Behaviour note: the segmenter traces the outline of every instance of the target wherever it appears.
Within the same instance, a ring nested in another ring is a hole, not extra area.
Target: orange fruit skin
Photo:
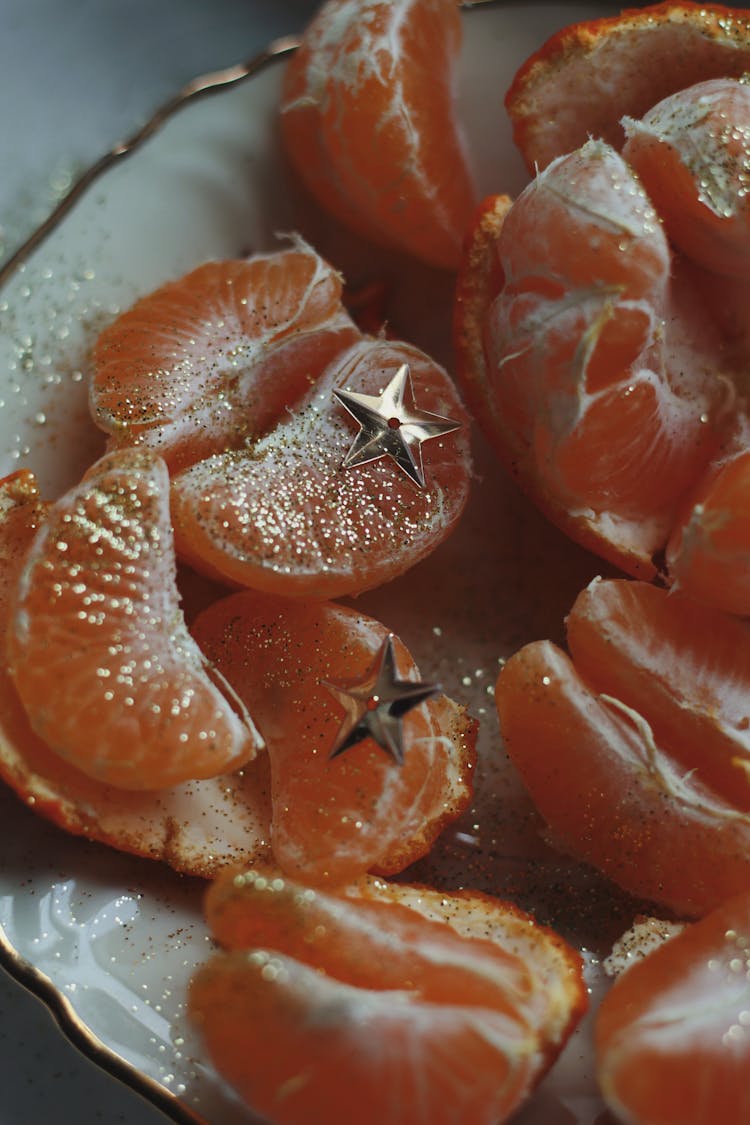
[[[619,1120],[644,1125],[711,1125],[715,1122],[740,1123],[750,1119],[750,1092],[747,1077],[750,1061],[750,1038],[746,1032],[750,997],[748,949],[750,945],[750,895],[747,891],[727,901],[627,970],[605,998],[598,1013],[595,1031],[599,1082],[606,1101]]]
[[[241,446],[270,427],[289,406],[308,390],[311,379],[321,372],[336,353],[345,349],[361,335],[341,304],[342,282],[337,273],[300,239],[290,249],[239,260],[208,262],[140,299],[101,333],[94,347],[90,403],[95,422],[111,436],[111,446],[146,445],[164,458],[173,472],[220,450]]]
[[[308,27],[301,44],[288,63],[282,93],[280,124],[286,150],[294,169],[321,206],[368,239],[400,249],[440,268],[455,268],[459,259],[462,233],[475,203],[475,193],[453,105],[453,70],[462,35],[458,7],[453,0],[327,0]]]
[[[191,639],[180,612],[168,504],[168,478],[164,462],[144,450],[127,450],[105,456],[93,465],[81,482],[51,507],[29,550],[12,607],[8,643],[8,666],[34,731],[63,758],[97,780],[132,789],[162,789],[189,779],[223,774],[253,758],[263,744],[249,717]]]
[[[650,725],[657,743],[681,765],[735,807],[750,811],[750,630],[744,622],[719,613],[680,594],[639,582],[595,580],[579,595],[566,621],[568,646],[577,669],[592,689],[608,694],[640,712]]]
[[[593,135],[621,149],[624,139],[621,123],[622,116],[638,118],[664,98],[695,83],[717,77],[740,78],[750,67],[750,18],[745,12],[718,5],[695,3],[666,3],[624,11],[619,15],[578,23],[561,30],[526,60],[517,73],[504,99],[513,124],[514,139],[530,170],[545,168],[554,158],[580,147]]]
[[[745,193],[746,170],[750,161],[750,88],[734,79],[720,78],[693,85],[656,104],[640,121],[628,119],[625,124],[628,136],[622,155],[638,175],[665,226],[669,239],[692,261],[723,276],[746,278],[750,275],[750,212]]]
[[[565,653],[549,642],[536,642],[524,647],[507,662],[497,679],[496,700],[504,744],[553,838],[563,849],[596,866],[629,893],[664,905],[682,917],[700,917],[729,896],[750,885],[750,819],[731,803],[714,795],[701,781],[672,760],[654,740],[648,725],[633,709],[625,710],[590,686]]]
[[[178,555],[192,566],[226,582],[288,597],[330,598],[359,593],[395,578],[431,552],[455,527],[468,498],[471,467],[467,416],[448,373],[411,344],[364,338],[332,363],[292,414],[250,449],[215,455],[177,475],[172,484],[172,510]],[[360,428],[332,395],[340,387],[374,396],[380,393],[403,363],[409,364],[417,408],[444,416],[461,424],[461,429],[423,444],[425,488],[417,487],[389,457],[343,470],[342,463]]]
[[[257,861],[270,854],[270,779],[266,776],[267,758],[262,755],[250,769],[216,779],[186,782],[183,786],[153,793],[128,791],[95,780],[63,760],[33,732],[4,662],[0,668],[0,776],[31,808],[65,830],[137,855],[162,861],[187,874],[210,877],[227,864]],[[23,470],[0,482],[0,636],[6,637],[11,600],[29,547],[45,516],[46,506],[40,502],[35,480],[29,472]]]
[[[513,907],[470,892],[450,896],[407,885],[391,887],[371,881],[335,895],[321,893],[263,870],[240,872],[209,890],[207,914],[231,952],[214,957],[194,978],[190,992],[190,1014],[202,1032],[214,1062],[252,1107],[279,1123],[346,1121],[379,1122],[495,1122],[507,1119],[534,1086],[586,1008],[580,957]],[[261,939],[260,947],[239,948],[246,938]],[[435,899],[442,899],[443,918],[433,917]]]
[[[477,724],[445,696],[436,696],[403,717],[405,760],[400,767],[369,737],[334,759],[329,758],[343,717],[342,707],[320,681],[355,681],[367,674],[388,631],[383,625],[348,608],[331,604],[275,598],[247,591],[216,602],[195,620],[192,631],[203,649],[255,715],[268,747],[272,777],[272,844],[277,863],[291,876],[319,884],[343,884],[372,869],[387,873],[399,871],[429,850],[439,832],[464,809],[470,799]],[[416,676],[415,664],[401,643],[396,641],[399,676],[409,679]]]

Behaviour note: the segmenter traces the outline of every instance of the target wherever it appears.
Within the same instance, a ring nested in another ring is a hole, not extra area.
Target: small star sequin
[[[382,644],[372,668],[363,679],[354,683],[320,681],[346,711],[329,758],[334,758],[369,737],[400,766],[404,758],[402,719],[406,713],[442,690],[439,685],[420,681],[409,681],[400,679],[396,670],[393,634],[389,634]]]
[[[423,442],[445,435],[460,428],[460,423],[436,414],[407,407],[404,402],[406,386],[410,379],[409,364],[402,364],[381,394],[376,396],[342,390],[334,390],[333,394],[360,425],[360,431],[342,463],[342,468],[349,468],[388,456],[418,487],[425,488],[421,446]]]

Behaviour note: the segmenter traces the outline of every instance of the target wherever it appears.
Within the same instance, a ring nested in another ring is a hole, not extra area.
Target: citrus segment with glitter
[[[453,72],[462,34],[455,0],[327,0],[308,27],[301,44],[286,66],[280,111],[282,136],[294,169],[319,203],[349,226],[374,241],[399,248],[435,266],[453,268],[459,260],[462,234],[476,199],[453,102]]]
[[[227,864],[256,861],[270,852],[270,783],[265,755],[235,774],[185,783],[155,792],[129,791],[92,779],[53,751],[33,732],[4,663],[0,672],[0,776],[32,808],[66,830],[126,851],[165,862],[187,874],[210,877]],[[22,471],[0,483],[0,636],[6,636],[10,606],[28,548],[46,515],[31,474]]]
[[[192,630],[203,651],[230,682],[255,717],[267,743],[271,763],[273,815],[272,843],[277,862],[291,875],[318,883],[346,883],[368,870],[396,873],[429,850],[439,831],[462,811],[470,799],[477,726],[460,707],[441,694],[409,711],[402,719],[404,760],[401,766],[369,736],[331,759],[345,712],[337,695],[325,683],[354,684],[368,674],[389,631],[375,620],[342,605],[276,598],[247,590],[215,603],[197,617]],[[395,640],[397,670],[400,680],[418,680],[415,664],[402,644]]]
[[[510,906],[478,894],[442,895],[443,918],[430,917],[431,907],[421,910],[421,888],[384,886],[381,899],[377,883],[359,884],[346,894],[322,894],[263,870],[242,872],[209,890],[208,915],[220,941],[231,948],[202,967],[191,986],[190,1010],[215,1063],[254,1109],[285,1125],[311,1120],[435,1122],[505,1120],[526,1098],[559,1051],[587,1004],[579,957],[558,938]]]
[[[746,687],[742,686],[750,658],[750,635],[744,625],[655,588],[620,582],[594,583],[579,597],[570,618],[570,644],[574,660],[548,641],[526,645],[506,663],[497,680],[496,700],[505,746],[553,837],[564,849],[595,865],[630,893],[664,904],[681,916],[699,916],[750,883],[750,816],[748,812]]]
[[[14,599],[8,641],[8,666],[34,731],[62,757],[95,779],[130,789],[160,789],[191,779],[224,774],[254,757],[263,743],[248,713],[219,672],[213,669],[189,634],[180,610],[168,504],[169,490],[166,466],[157,456],[144,450],[125,450],[107,455],[91,467],[81,482],[51,507],[29,550]]]
[[[750,1116],[750,1094],[746,1080],[750,1059],[750,894],[745,890],[632,966],[605,997],[597,1017],[595,1030],[598,1080],[606,1101],[619,1120],[640,1122],[644,1125],[701,1125],[708,1122],[742,1122]]]
[[[300,239],[291,248],[244,259],[208,262],[140,299],[102,332],[94,348],[90,397],[94,419],[111,437],[112,446],[146,445],[166,459],[172,471],[223,449],[240,447],[272,425],[283,411],[297,400],[333,356],[360,336],[341,303],[342,283],[336,272]]]
[[[453,530],[467,500],[471,467],[465,412],[448,374],[425,354],[409,344],[366,338],[333,361],[293,412],[250,449],[217,454],[176,475],[172,488],[172,508],[178,554],[192,565],[228,582],[286,596],[336,597],[360,592],[395,578],[428,554]],[[425,483],[424,488],[410,479],[390,455],[346,468],[343,464],[361,429],[333,393],[339,388],[378,397],[404,363],[409,367],[411,387],[405,398],[407,405],[457,421],[460,429],[421,444]]]

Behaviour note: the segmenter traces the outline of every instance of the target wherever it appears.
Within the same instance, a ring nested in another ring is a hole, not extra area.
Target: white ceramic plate
[[[451,285],[436,273],[368,252],[304,201],[288,176],[277,148],[274,120],[285,46],[277,44],[261,61],[199,82],[156,118],[126,151],[106,157],[0,276],[0,476],[26,465],[38,473],[45,496],[54,497],[76,480],[102,447],[86,407],[86,352],[97,330],[138,295],[208,259],[274,246],[275,231],[300,230],[355,281],[385,275],[394,283],[393,326],[446,361]],[[210,948],[200,909],[202,886],[161,868],[67,836],[35,816],[5,789],[0,797],[5,844],[0,857],[0,947],[3,963],[47,1000],[69,1035],[93,1057],[159,1104],[176,1120],[223,1125],[248,1125],[253,1120],[204,1060],[184,1018],[185,984]],[[538,842],[536,819],[501,753],[491,693],[499,661],[529,639],[560,636],[562,618],[579,590],[601,565],[561,537],[530,509],[480,447],[480,479],[462,530],[416,573],[358,601],[406,639],[427,679],[435,678],[482,719],[482,771],[476,807],[420,868],[419,876],[508,894],[563,927],[571,938],[588,947],[593,982],[597,955],[628,921],[628,905],[611,899],[605,883],[556,857]],[[520,61],[562,24],[612,11],[608,4],[508,4],[477,5],[466,10],[460,101],[483,191],[517,191],[526,180],[502,107],[503,94]],[[595,1093],[587,1021],[519,1120],[547,1124],[593,1121],[603,1108]]]

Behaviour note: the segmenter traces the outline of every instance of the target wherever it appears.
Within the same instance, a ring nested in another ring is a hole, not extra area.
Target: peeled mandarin
[[[414,346],[396,341],[364,338],[332,362],[293,411],[250,448],[217,454],[178,474],[172,484],[172,508],[178,554],[195,568],[223,581],[283,596],[329,598],[359,593],[395,578],[429,554],[454,529],[468,499],[471,464],[465,411],[447,371]],[[361,428],[333,394],[340,388],[378,398],[404,363],[410,368],[405,405],[455,421],[461,428],[421,444],[425,487],[414,482],[389,455],[347,467],[343,464]]]
[[[14,684],[36,734],[64,759],[97,780],[128,789],[161,789],[187,780],[224,774],[253,758],[264,745],[249,715],[223,676],[212,667],[188,631],[180,611],[170,517],[167,469],[160,459],[146,450],[126,450],[105,456],[91,467],[80,484],[51,506],[28,551],[15,596],[8,639],[8,663]]]
[[[281,128],[286,150],[298,175],[321,206],[368,239],[402,250],[438,267],[455,268],[459,260],[462,235],[475,203],[475,193],[454,105],[454,70],[461,39],[460,15],[454,0],[328,0],[318,11],[286,69],[281,104]]]
[[[186,874],[209,877],[231,863],[258,861],[270,853],[270,782],[265,754],[249,766],[230,775],[191,781],[156,791],[126,790],[95,779],[60,757],[32,730],[5,663],[0,668],[0,776],[28,806],[67,831],[128,852],[164,862]],[[0,482],[0,635],[4,638],[8,629],[10,610],[26,554],[47,513],[31,473],[22,470]]]
[[[597,1073],[603,1096],[619,1120],[649,1125],[705,1125],[745,1121],[750,1113],[750,1095],[746,1080],[750,1057],[750,956],[750,896],[746,890],[687,928],[627,970],[604,999],[596,1020]]]
[[[508,904],[468,892],[438,895],[428,889],[369,881],[332,894],[312,889],[264,868],[230,873],[208,892],[207,914],[219,940],[230,948],[201,967],[190,987],[190,1012],[217,1067],[254,1109],[283,1125],[314,1121],[411,1122],[496,1122],[506,1120],[530,1093],[563,1045],[587,1005],[579,958],[560,938]],[[433,903],[441,898],[443,917]]]
[[[222,449],[239,447],[263,432],[308,389],[310,382],[337,352],[344,350],[361,335],[341,304],[342,279],[311,247],[298,239],[291,249],[253,255],[246,259],[208,262],[141,298],[102,332],[94,347],[90,401],[95,422],[111,436],[111,446],[145,445],[168,461],[171,473]]]
[[[339,694],[331,692],[326,684],[356,684],[370,674],[389,631],[382,624],[343,605],[277,598],[247,590],[213,604],[194,621],[193,634],[214,665],[224,674],[255,717],[267,743],[272,775],[272,845],[278,865],[293,877],[320,884],[343,884],[371,869],[393,874],[429,850],[439,832],[465,808],[471,797],[477,727],[462,708],[442,694],[429,699],[403,715],[403,765],[371,737],[366,737],[336,757],[331,757],[346,713]],[[395,638],[396,669],[400,680],[418,680],[416,665],[403,645]]]
[[[541,641],[525,646],[505,664],[497,681],[496,699],[504,745],[555,842],[564,850],[593,865],[632,895],[664,905],[681,917],[699,917],[750,883],[750,816],[731,801],[714,793],[657,741],[648,722],[639,711],[589,684],[566,654],[550,642]]]

